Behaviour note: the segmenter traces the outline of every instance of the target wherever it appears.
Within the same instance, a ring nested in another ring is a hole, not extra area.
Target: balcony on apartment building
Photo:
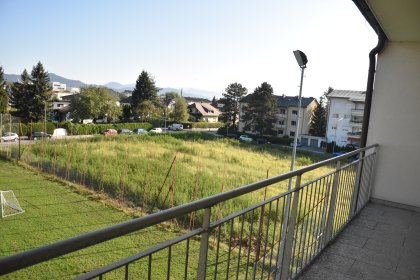
[[[357,116],[351,115],[350,121],[349,122],[349,126],[353,128],[360,128],[361,130],[363,121],[363,116]]]
[[[364,111],[364,109],[352,109],[351,112],[351,116],[358,117],[363,117]]]

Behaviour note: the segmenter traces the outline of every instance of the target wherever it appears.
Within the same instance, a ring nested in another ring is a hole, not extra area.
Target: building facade
[[[344,146],[351,144],[358,146],[360,143],[360,138],[362,129],[364,105],[365,101],[365,92],[361,91],[339,90],[334,90],[327,95],[328,103],[328,111],[326,137],[327,142],[335,142],[337,146]]]
[[[211,122],[218,122],[218,119],[221,114],[220,110],[214,107],[209,103],[195,102],[196,103],[189,104],[188,107],[188,112],[190,116],[190,121],[194,121],[194,122],[198,121]]]
[[[294,137],[297,130],[298,116],[298,96],[287,96],[283,95],[281,96],[276,96],[278,110],[276,116],[276,121],[273,125],[276,135],[280,137],[285,136]],[[319,103],[312,97],[302,97],[301,106],[301,122],[299,125],[299,131],[298,135],[309,134],[310,124],[313,112]],[[246,95],[240,102],[239,121],[238,130],[245,132],[244,128],[245,124],[242,120],[244,113],[244,108],[250,95]],[[251,131],[245,131],[251,133]]]

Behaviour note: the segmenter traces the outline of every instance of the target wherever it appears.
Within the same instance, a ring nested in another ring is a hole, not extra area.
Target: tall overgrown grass
[[[97,191],[103,191],[114,197],[127,201],[135,207],[142,207],[146,211],[154,211],[178,205],[233,189],[237,187],[261,180],[289,171],[291,150],[277,146],[258,145],[243,143],[230,139],[219,139],[210,135],[199,133],[181,133],[159,135],[101,136],[82,140],[44,141],[24,147],[21,160],[48,172],[87,186]],[[261,201],[264,195],[264,189],[256,192],[225,203],[221,206],[223,212],[230,213]],[[323,158],[307,154],[297,154],[297,168],[311,164]],[[284,181],[267,188],[267,199],[286,190],[288,182]],[[311,180],[330,171],[329,167],[323,167],[305,175],[304,180]]]

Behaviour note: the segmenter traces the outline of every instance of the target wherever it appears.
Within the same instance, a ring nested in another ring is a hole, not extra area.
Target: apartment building
[[[283,95],[281,96],[276,96],[278,111],[276,115],[276,122],[272,125],[278,137],[285,136],[294,137],[297,129],[298,117],[298,96],[287,96]],[[309,133],[310,124],[313,110],[317,107],[318,103],[316,99],[312,97],[302,97],[301,106],[301,121],[298,134],[300,135]],[[250,95],[247,95],[242,99],[240,103],[239,120],[238,131],[244,131],[245,124],[242,120],[243,114],[243,106],[246,106],[247,101]]]
[[[365,92],[361,91],[341,90],[334,90],[327,95],[328,103],[328,108],[327,129],[326,134],[327,142],[331,142],[335,141],[337,146],[345,146],[349,144],[359,145],[361,136],[363,117],[365,98]]]

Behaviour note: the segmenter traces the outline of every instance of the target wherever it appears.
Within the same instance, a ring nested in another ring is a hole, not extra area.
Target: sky
[[[209,1],[193,0],[76,0],[69,1],[54,0],[0,0],[0,64],[6,74],[21,74],[24,68],[30,70],[40,60],[48,72],[92,84],[104,84],[112,81],[127,84],[134,83],[142,70],[148,71],[154,78],[158,87],[192,88],[215,92],[218,98],[230,83],[239,82],[251,92],[265,81],[273,86],[274,94],[295,96],[299,94],[300,70],[292,51],[299,49],[307,55],[308,61],[303,84],[303,96],[319,97],[330,86],[336,89],[365,90],[368,70],[368,53],[377,44],[377,36],[351,0],[213,0]]]

